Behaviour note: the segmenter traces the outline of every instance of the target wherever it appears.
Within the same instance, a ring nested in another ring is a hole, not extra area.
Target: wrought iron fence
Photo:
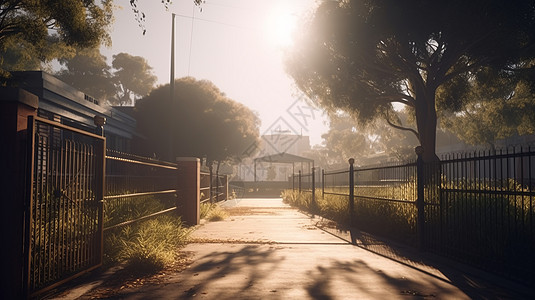
[[[527,148],[510,149],[506,150],[449,155],[442,158],[439,170],[436,165],[426,165],[427,178],[434,178],[426,186],[426,216],[425,233],[426,247],[434,252],[450,257],[533,284],[535,280],[535,260],[533,255],[535,251],[535,149]]]
[[[103,172],[105,140],[101,137],[37,117],[30,117],[28,127],[29,147],[28,194],[25,231],[25,290],[30,297],[40,294],[81,273],[98,267],[102,261],[102,222]]]
[[[321,181],[322,196],[326,199],[330,196],[347,197],[351,223],[371,233],[377,234],[468,263],[531,284],[535,283],[535,260],[533,255],[535,247],[535,152],[532,148],[519,148],[493,152],[447,155],[440,162],[424,164],[420,156],[417,161],[403,164],[372,167],[356,168],[351,164],[348,170],[322,172]],[[306,177],[298,173],[291,180],[300,182]]]

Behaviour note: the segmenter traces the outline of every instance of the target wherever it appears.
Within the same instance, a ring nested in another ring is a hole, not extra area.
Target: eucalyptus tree
[[[444,116],[441,120],[442,126],[455,133],[464,142],[474,145],[487,145],[494,149],[498,140],[515,136],[530,135],[535,134],[535,94],[530,86],[532,82],[505,74],[495,74],[495,70],[488,69],[477,74],[481,77],[471,81],[469,92],[465,94],[460,108],[454,113],[444,112]]]
[[[226,160],[246,155],[248,148],[259,143],[259,120],[255,113],[245,106],[229,98],[216,87],[212,82],[205,80],[197,80],[191,77],[187,77],[176,80],[174,97],[173,101],[169,101],[170,95],[170,84],[162,85],[155,89],[147,96],[136,102],[135,111],[139,132],[145,137],[139,144],[141,152],[162,158],[166,158],[169,150],[169,139],[172,140],[173,157],[186,156],[205,158],[210,167],[214,161],[220,163]]]
[[[27,58],[43,62],[47,62],[72,50],[70,47],[95,47],[102,44],[110,44],[108,30],[112,20],[113,5],[112,0],[89,0],[85,1],[71,0],[42,1],[5,0],[0,2],[0,35],[1,69],[3,78],[8,76],[8,68]],[[23,51],[11,56],[5,56],[6,52],[12,51],[14,43],[24,46]],[[4,61],[8,58],[15,59],[10,61]]]
[[[147,95],[153,88],[156,82],[156,77],[152,72],[152,68],[148,63],[146,59],[140,56],[134,56],[127,53],[120,53],[113,56],[112,66],[114,70],[113,73],[113,81],[115,85],[115,95],[113,99],[113,104],[120,105],[124,105],[135,104],[135,100]]]
[[[474,77],[487,67],[506,73],[516,75],[534,74],[534,68],[525,62],[535,58],[535,0],[470,0],[336,0],[332,1],[322,1],[296,38],[295,48],[287,56],[287,71],[295,81],[297,87],[325,108],[334,111],[341,109],[351,113],[363,124],[377,118],[384,118],[392,127],[413,132],[424,149],[424,161],[436,160],[436,132],[438,111],[458,111]],[[406,106],[414,116],[415,128],[401,123],[394,108],[396,103]]]

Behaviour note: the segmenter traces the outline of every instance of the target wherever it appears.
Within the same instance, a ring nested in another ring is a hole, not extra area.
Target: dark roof
[[[280,153],[276,154],[260,157],[254,159],[255,162],[260,161],[260,162],[279,163],[285,163],[306,162],[314,162],[314,160],[308,158],[290,154],[288,153]]]

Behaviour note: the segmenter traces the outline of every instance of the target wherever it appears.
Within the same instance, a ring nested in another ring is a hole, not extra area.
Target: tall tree
[[[370,141],[367,133],[360,129],[352,117],[345,113],[338,113],[330,116],[330,127],[327,133],[322,135],[326,149],[330,151],[330,157],[333,158],[335,163],[346,165],[349,158],[354,158],[357,165],[361,165],[367,156],[371,154],[373,151],[370,147]]]
[[[152,89],[156,81],[156,77],[152,73],[152,69],[144,57],[137,56],[133,56],[126,53],[120,53],[113,56],[113,60],[112,65],[115,70],[113,75],[116,88],[116,93],[114,99],[114,104],[123,105],[134,104],[136,99],[147,95]]]
[[[56,76],[76,88],[96,98],[107,101],[111,105],[133,105],[136,98],[140,98],[146,95],[151,91],[155,84],[157,78],[152,74],[152,70],[145,58],[138,56],[133,56],[126,53],[120,53],[113,56],[112,67],[107,62],[105,56],[101,54],[99,48],[86,48],[78,50],[74,56],[61,58],[59,61],[64,68],[57,72]]]
[[[529,86],[530,82],[513,77],[508,74],[494,74],[494,70],[488,69],[484,72],[480,72],[478,79],[470,81],[470,88],[463,101],[458,112],[445,114],[441,121],[444,127],[455,133],[458,137],[467,143],[474,145],[487,145],[494,148],[497,140],[503,139],[513,136],[535,134],[535,95]]]
[[[188,156],[206,158],[210,167],[214,161],[220,162],[246,154],[249,147],[256,145],[259,141],[259,119],[250,109],[224,95],[212,82],[186,77],[175,81],[175,98],[170,102],[170,95],[169,84],[156,88],[146,97],[136,102],[135,110],[138,123],[138,130],[147,138],[140,143],[144,154],[154,154],[158,157],[166,157],[169,149],[169,138],[173,139],[173,157]]]
[[[295,48],[288,56],[287,69],[299,88],[326,108],[346,110],[355,115],[360,122],[365,123],[382,116],[394,127],[414,132],[424,149],[424,161],[436,160],[436,142],[437,110],[448,109],[452,111],[459,109],[462,95],[467,92],[467,83],[486,66],[514,74],[534,71],[533,67],[527,68],[525,62],[535,57],[535,0],[474,0],[470,1],[458,0],[339,0],[322,2],[297,39]],[[410,128],[400,123],[393,108],[395,102],[409,107],[414,115],[416,128]]]
[[[105,56],[101,54],[99,48],[92,47],[78,50],[74,56],[69,58],[65,57],[59,59],[60,64],[65,67],[55,74],[58,78],[85,93],[100,100],[110,99],[115,96],[116,88],[112,77],[111,68],[108,64]]]
[[[32,57],[36,57],[41,61],[48,61],[57,57],[60,53],[52,50],[66,46],[92,47],[105,43],[109,43],[108,27],[112,21],[112,0],[106,0],[96,1],[92,0],[82,1],[73,0],[41,1],[5,0],[0,2],[0,52],[4,53],[10,44],[21,42],[25,44],[27,50],[32,48]],[[7,70],[2,66],[2,76],[7,76]]]

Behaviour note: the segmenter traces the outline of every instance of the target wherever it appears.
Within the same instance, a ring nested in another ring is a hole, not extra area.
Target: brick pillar
[[[200,159],[191,157],[180,157],[176,159],[178,170],[178,201],[179,213],[182,217],[182,221],[189,226],[200,224]]]
[[[20,299],[23,295],[23,238],[26,164],[26,134],[28,117],[36,114],[39,101],[38,97],[22,89],[2,87],[0,93],[0,170],[1,174],[0,187],[0,199],[2,208],[0,211],[2,244],[6,245],[3,249],[0,288],[0,299]]]

